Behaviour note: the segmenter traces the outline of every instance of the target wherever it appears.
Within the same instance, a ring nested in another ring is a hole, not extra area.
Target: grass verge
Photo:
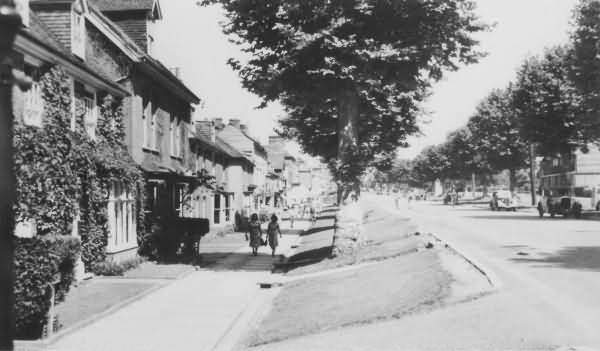
[[[294,337],[316,333],[353,325],[397,318],[412,312],[435,306],[449,294],[451,279],[449,275],[443,268],[435,250],[427,250],[402,256],[392,260],[386,260],[374,265],[365,266],[355,270],[336,273],[325,276],[295,281],[285,286],[275,300],[272,309],[256,330],[250,335],[247,344],[253,346],[279,341]]]

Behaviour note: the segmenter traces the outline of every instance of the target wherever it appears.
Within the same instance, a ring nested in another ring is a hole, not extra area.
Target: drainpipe
[[[16,10],[12,0],[0,0],[0,165],[0,203],[0,252],[0,350],[13,350],[15,333],[14,296],[14,245],[13,241],[14,215],[12,209],[15,199],[15,181],[13,148],[12,87],[15,81],[11,66],[5,61],[12,50],[15,36],[21,24],[21,20]]]

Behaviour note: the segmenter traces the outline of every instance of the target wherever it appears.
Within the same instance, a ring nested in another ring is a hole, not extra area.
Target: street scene
[[[566,351],[600,350],[600,0],[362,0],[328,1],[262,0],[0,0],[0,320],[0,351],[198,350],[202,351],[337,350],[531,350]]]

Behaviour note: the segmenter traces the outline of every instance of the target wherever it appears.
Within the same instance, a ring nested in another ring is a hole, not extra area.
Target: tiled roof
[[[154,0],[92,0],[90,1],[102,11],[115,11],[138,10],[151,10],[154,4]]]
[[[30,17],[29,26],[21,28],[21,33],[36,41],[40,45],[45,46],[51,50],[53,54],[63,58],[71,64],[81,69],[85,70],[89,74],[103,81],[103,83],[124,96],[129,95],[126,91],[108,77],[100,72],[91,68],[89,65],[75,58],[75,57],[52,33],[45,24],[33,10],[28,13]]]
[[[62,52],[67,52],[66,48],[53,36],[48,28],[39,18],[33,11],[29,11],[29,27],[24,27],[23,30],[31,33],[31,34],[50,46],[55,49]]]
[[[224,140],[217,136],[215,140],[215,143],[217,147],[223,151],[229,156],[233,158],[244,158],[245,160],[245,156],[233,147],[224,141]]]

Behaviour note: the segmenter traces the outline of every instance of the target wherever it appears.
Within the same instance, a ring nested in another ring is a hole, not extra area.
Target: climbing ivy
[[[79,230],[82,241],[82,258],[88,269],[92,268],[93,264],[104,260],[108,234],[108,200],[112,184],[119,182],[129,188],[137,202],[137,229],[141,236],[145,229],[143,218],[144,182],[142,172],[129,154],[124,141],[125,135],[121,102],[109,95],[101,96],[95,138],[91,138],[85,131],[83,118],[84,110],[80,100],[75,98],[75,131],[71,131],[71,80],[60,67],[53,67],[43,74],[40,81],[44,103],[44,122],[42,128],[33,127],[17,124],[15,128],[15,161],[17,180],[17,204],[15,209],[17,221],[35,220],[38,234],[70,234],[74,217],[79,214]]]

